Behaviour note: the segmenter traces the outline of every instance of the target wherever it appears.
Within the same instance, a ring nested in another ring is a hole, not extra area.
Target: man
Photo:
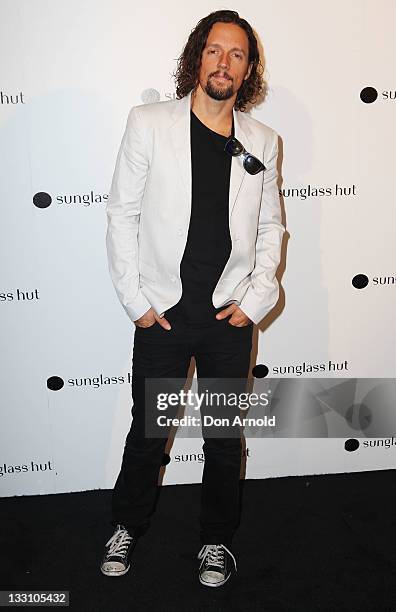
[[[110,274],[118,296],[126,312],[135,325],[132,382],[132,425],[126,439],[121,469],[112,496],[112,525],[116,528],[107,545],[100,569],[107,576],[123,576],[129,569],[131,556],[138,538],[148,527],[156,496],[159,469],[163,460],[166,438],[150,435],[145,428],[145,420],[156,408],[145,401],[145,378],[186,380],[191,358],[195,357],[198,378],[246,380],[249,372],[253,324],[261,321],[277,302],[279,289],[275,274],[279,264],[283,231],[277,183],[277,161],[278,145],[276,132],[243,112],[261,93],[263,86],[257,41],[250,25],[234,11],[221,10],[204,17],[192,32],[180,57],[176,74],[178,99],[132,107],[118,155],[107,207],[108,224],[107,241]],[[222,586],[236,569],[236,559],[231,550],[231,541],[238,522],[241,439],[230,431],[224,436],[213,437],[203,428],[205,462],[203,474],[200,523],[202,547],[198,554],[200,561],[198,576],[203,586]]]

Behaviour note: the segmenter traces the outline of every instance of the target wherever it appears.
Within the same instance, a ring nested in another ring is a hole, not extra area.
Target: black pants
[[[130,532],[138,536],[147,529],[156,497],[159,473],[167,441],[166,437],[147,437],[145,427],[145,410],[150,410],[150,406],[145,407],[145,378],[181,378],[185,383],[192,355],[195,357],[198,381],[202,378],[220,377],[245,379],[245,386],[249,371],[253,324],[237,328],[228,322],[230,317],[220,320],[214,319],[208,326],[194,327],[187,323],[174,306],[164,314],[172,327],[168,332],[157,323],[147,328],[135,327],[132,375],[132,425],[126,438],[121,468],[112,494],[112,525],[124,524]],[[241,437],[217,437],[205,436],[205,429],[201,428],[204,441],[203,448],[205,460],[202,481],[200,523],[202,544],[222,543],[229,546],[238,523],[239,509],[239,483],[241,460]]]

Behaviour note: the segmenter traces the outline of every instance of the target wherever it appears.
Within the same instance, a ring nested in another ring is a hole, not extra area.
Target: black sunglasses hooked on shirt
[[[225,143],[224,150],[228,153],[233,156],[237,156],[242,155],[243,159],[243,165],[245,169],[249,174],[254,175],[260,172],[265,170],[266,168],[258,158],[251,154],[247,152],[241,143],[234,137],[230,137]]]

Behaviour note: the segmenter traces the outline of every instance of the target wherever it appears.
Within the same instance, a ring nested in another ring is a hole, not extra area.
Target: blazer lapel
[[[191,103],[191,91],[175,105],[173,113],[173,121],[170,127],[170,139],[178,162],[181,179],[191,203],[192,184],[191,161],[190,117]],[[229,218],[230,218],[241,186],[246,173],[243,164],[243,160],[241,156],[231,158],[231,168],[229,192]],[[252,152],[252,145],[249,128],[242,113],[233,109],[234,123],[234,130],[235,136],[249,152]]]
[[[229,218],[231,218],[232,211],[234,206],[241,186],[246,173],[246,172],[243,166],[243,160],[241,156],[232,157],[229,194]],[[234,122],[234,134],[236,139],[240,141],[247,151],[252,152],[252,148],[251,141],[248,134],[249,130],[242,112],[233,110]]]
[[[185,187],[190,201],[191,201],[192,185],[191,160],[190,124],[191,92],[181,99],[175,106],[173,113],[173,122],[170,127],[170,139],[178,162],[180,174],[183,183]]]

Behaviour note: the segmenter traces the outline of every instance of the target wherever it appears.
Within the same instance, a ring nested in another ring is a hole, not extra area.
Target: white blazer
[[[119,150],[106,208],[108,223],[106,241],[110,276],[121,304],[132,321],[137,320],[152,306],[159,316],[178,302],[182,294],[180,267],[187,239],[191,209],[191,180],[190,119],[191,93],[180,100],[170,100],[132,107],[129,113],[126,127]],[[257,156],[264,164],[267,170],[252,176],[244,170],[242,156],[232,158],[229,197],[229,223],[232,246],[231,253],[212,295],[212,304],[217,308],[235,302],[254,323],[258,323],[275,305],[279,296],[279,287],[275,275],[280,259],[282,238],[285,229],[282,224],[277,177],[278,136],[274,130],[246,114],[233,109],[235,136],[249,152]],[[205,234],[202,234],[202,248],[205,249]]]

